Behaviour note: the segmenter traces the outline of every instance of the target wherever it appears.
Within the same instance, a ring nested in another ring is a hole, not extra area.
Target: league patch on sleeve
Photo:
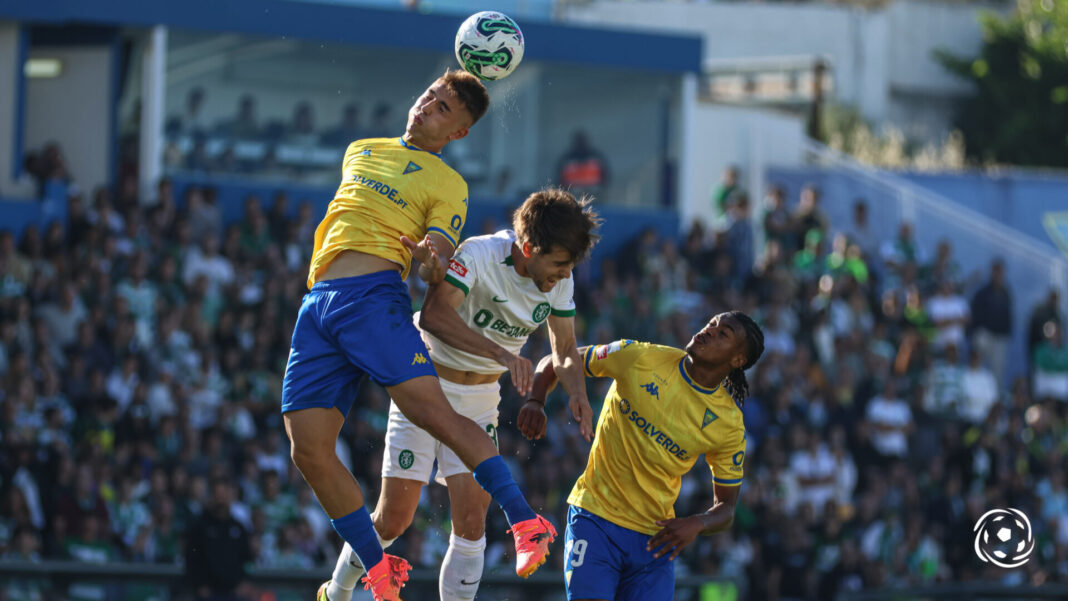
[[[465,265],[455,258],[450,260],[449,267],[449,271],[455,273],[461,277],[466,277],[468,270]]]
[[[622,349],[635,341],[623,339],[604,345],[598,346],[595,355],[596,359],[600,360],[604,359],[608,355]]]

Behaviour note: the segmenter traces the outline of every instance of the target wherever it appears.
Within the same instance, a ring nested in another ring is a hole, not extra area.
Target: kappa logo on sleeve
[[[453,272],[462,277],[466,276],[468,272],[467,268],[459,261],[455,259],[451,259],[449,266],[449,271]]]

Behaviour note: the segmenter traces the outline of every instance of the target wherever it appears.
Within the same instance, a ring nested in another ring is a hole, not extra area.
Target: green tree
[[[948,70],[974,83],[976,93],[963,102],[957,117],[957,125],[963,133],[968,156],[979,161],[1024,165],[1068,167],[1068,0],[1018,0],[1015,12],[1007,16],[987,12],[979,16],[985,39],[979,57],[968,60],[939,50],[937,57]]]

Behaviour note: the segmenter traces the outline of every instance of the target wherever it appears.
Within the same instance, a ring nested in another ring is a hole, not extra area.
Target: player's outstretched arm
[[[647,550],[655,551],[654,557],[658,558],[670,552],[670,560],[674,560],[686,546],[690,545],[699,534],[711,534],[728,529],[733,521],[735,508],[741,486],[724,486],[718,484],[714,486],[715,501],[713,506],[705,513],[684,517],[656,521],[661,530],[651,537],[647,545]]]
[[[535,440],[544,437],[547,419],[544,408],[548,394],[554,389],[558,381],[554,367],[552,355],[546,355],[539,362],[534,375],[531,391],[527,401],[521,408],[517,418],[517,427],[523,436],[531,440]],[[577,349],[580,358],[585,352],[587,347],[581,347]]]
[[[533,374],[532,363],[524,357],[511,353],[493,341],[469,327],[459,315],[456,310],[465,298],[465,292],[447,281],[440,281],[429,286],[419,320],[419,326],[453,348],[480,356],[493,359],[509,370],[513,383],[520,394],[525,395],[529,392]]]
[[[587,397],[581,356],[578,351],[574,327],[574,317],[561,317],[550,315],[548,322],[554,369],[560,381],[569,395],[569,408],[580,427],[580,431],[588,443],[593,438],[593,412]]]
[[[419,261],[420,265],[418,271],[419,277],[429,284],[437,283],[444,279],[448,261],[454,250],[452,245],[445,237],[438,233],[430,232],[418,243],[402,235],[400,239],[401,243],[411,252],[413,259]]]

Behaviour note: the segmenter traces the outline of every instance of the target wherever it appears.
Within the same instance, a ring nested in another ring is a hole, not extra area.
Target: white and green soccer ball
[[[522,60],[524,52],[524,40],[522,32],[516,22],[503,13],[492,11],[484,11],[473,14],[465,20],[458,30],[455,39],[455,54],[461,66],[467,71],[484,80],[499,80],[511,74]]]

